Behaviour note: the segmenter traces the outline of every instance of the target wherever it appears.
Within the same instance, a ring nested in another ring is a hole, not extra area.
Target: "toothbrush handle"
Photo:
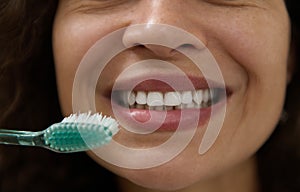
[[[33,146],[43,146],[44,144],[43,136],[43,132],[36,132],[24,131],[10,130],[4,129],[0,129],[0,144],[14,145]]]

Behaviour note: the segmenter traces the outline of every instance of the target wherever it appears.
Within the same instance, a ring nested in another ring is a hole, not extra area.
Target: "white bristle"
[[[72,114],[62,120],[62,123],[68,123],[72,122],[79,123],[87,123],[100,125],[100,124],[104,126],[109,128],[112,133],[115,134],[119,130],[117,121],[114,119],[110,117],[104,116],[102,114],[98,113],[91,114],[91,112],[86,112],[88,113],[82,113]]]

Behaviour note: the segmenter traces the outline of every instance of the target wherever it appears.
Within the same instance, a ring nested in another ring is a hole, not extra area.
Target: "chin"
[[[171,171],[155,170],[137,170],[135,171],[130,171],[126,173],[122,173],[123,178],[127,184],[132,185],[137,185],[134,187],[138,188],[140,187],[154,190],[167,191],[173,191],[182,189],[187,188],[192,185],[195,180],[195,176],[192,180],[190,177],[182,177],[183,174],[181,174],[175,173]]]
[[[208,180],[216,176],[216,174],[221,170],[217,170],[211,167],[210,163],[205,163],[206,160],[200,160],[194,156],[185,157],[185,155],[190,155],[188,151],[178,156],[174,159],[166,163],[156,167],[145,169],[129,169],[123,168],[110,164],[98,157],[92,152],[88,153],[96,162],[105,168],[109,170],[119,177],[122,185],[130,186],[138,191],[144,188],[149,189],[163,191],[174,191],[183,189],[191,187],[203,183],[200,181]],[[204,165],[202,166],[196,166],[198,165]],[[189,161],[187,162],[187,158]]]

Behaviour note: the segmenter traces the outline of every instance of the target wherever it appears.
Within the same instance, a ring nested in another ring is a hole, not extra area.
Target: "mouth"
[[[124,126],[139,130],[153,130],[154,126],[156,131],[176,131],[180,124],[187,129],[193,128],[196,122],[196,127],[201,127],[206,124],[210,117],[213,106],[217,109],[225,104],[232,93],[228,88],[212,82],[209,83],[203,78],[188,77],[192,84],[186,85],[182,82],[180,78],[176,77],[172,82],[180,86],[173,87],[163,81],[154,79],[150,79],[143,81],[131,80],[123,81],[111,91],[110,97],[112,106],[115,114]],[[139,82],[132,89],[133,82]]]
[[[187,109],[200,109],[207,108],[219,102],[223,99],[221,96],[224,90],[220,88],[208,88],[204,89],[193,90],[177,91],[172,91],[164,92],[156,90],[156,91],[137,90],[129,91],[115,91],[111,94],[113,95],[112,100],[119,105],[124,107],[128,107],[131,109],[140,109],[160,111],[180,110]]]

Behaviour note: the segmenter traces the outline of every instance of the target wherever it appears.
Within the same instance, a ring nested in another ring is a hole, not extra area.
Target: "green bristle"
[[[109,128],[102,125],[87,123],[63,122],[54,124],[45,131],[44,138],[46,145],[53,150],[65,152],[72,151],[84,151],[101,146],[107,143],[111,140],[113,134],[109,129]]]

